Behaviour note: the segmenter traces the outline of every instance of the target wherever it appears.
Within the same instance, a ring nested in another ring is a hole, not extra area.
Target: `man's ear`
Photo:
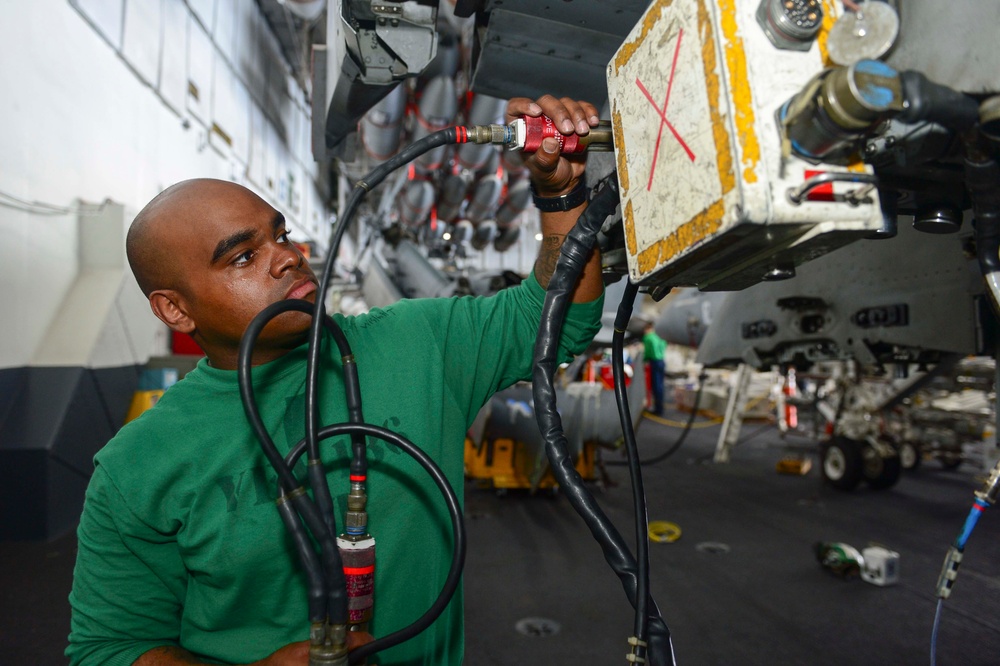
[[[196,323],[188,315],[180,294],[174,290],[166,289],[152,292],[149,296],[149,301],[153,313],[171,329],[180,332],[190,334],[196,329]]]

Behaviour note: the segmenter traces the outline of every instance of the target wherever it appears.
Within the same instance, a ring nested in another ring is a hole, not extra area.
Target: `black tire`
[[[905,471],[913,471],[919,468],[922,460],[922,452],[920,448],[916,443],[908,441],[903,441],[897,446],[901,467]]]
[[[835,489],[848,491],[854,489],[860,481],[863,473],[862,468],[861,448],[859,442],[845,437],[835,437],[823,446],[821,450],[821,470],[825,481]]]
[[[883,457],[878,450],[868,444],[864,444],[861,449],[862,467],[862,474],[871,488],[878,490],[890,488],[898,482],[902,469],[900,456],[895,454],[888,457]]]

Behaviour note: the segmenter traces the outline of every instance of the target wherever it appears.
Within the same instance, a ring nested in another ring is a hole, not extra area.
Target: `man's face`
[[[238,186],[226,183],[210,185],[195,194],[184,210],[189,211],[186,222],[171,225],[170,249],[176,258],[178,292],[185,311],[194,324],[193,336],[202,345],[213,364],[222,367],[235,367],[240,339],[252,319],[265,307],[277,301],[294,298],[315,302],[317,282],[315,275],[301,253],[290,241],[283,216],[259,197]],[[259,363],[273,359],[305,341],[311,318],[302,312],[280,314],[263,329],[255,347],[254,362]]]

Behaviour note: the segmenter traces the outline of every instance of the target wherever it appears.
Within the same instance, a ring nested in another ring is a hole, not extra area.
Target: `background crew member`
[[[655,333],[653,323],[648,321],[644,329],[643,341],[644,349],[644,360],[647,365],[647,375],[650,379],[650,387],[652,396],[651,413],[658,415],[663,415],[665,368],[664,356],[667,343]]]

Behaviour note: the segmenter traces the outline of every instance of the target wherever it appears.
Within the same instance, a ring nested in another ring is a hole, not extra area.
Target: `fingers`
[[[572,161],[561,154],[559,143],[555,138],[550,137],[543,140],[539,150],[524,160],[531,174],[532,181],[535,185],[537,193],[543,196],[558,196],[571,190],[584,170],[584,163],[578,159]]]
[[[588,102],[575,100],[569,97],[557,98],[552,95],[545,95],[534,101],[522,97],[509,100],[505,117],[508,123],[521,116],[537,117],[543,115],[551,119],[558,130],[565,135],[577,134],[584,135],[590,133],[590,128],[599,125],[598,111],[594,105]],[[585,169],[585,155],[568,156],[560,154],[560,143],[553,137],[544,140],[535,154],[524,155],[524,164],[529,170],[537,192],[542,196],[558,196],[572,190]]]
[[[589,102],[574,100],[568,97],[558,99],[551,95],[544,95],[535,101],[522,97],[510,99],[507,106],[506,119],[508,123],[521,116],[526,115],[533,117],[544,115],[550,118],[561,132],[567,135],[575,133],[585,135],[589,133],[591,127],[596,127],[599,122],[598,112],[595,106]]]
[[[543,140],[540,149],[536,152],[532,158],[540,175],[552,173],[557,168],[560,157],[559,142],[554,138],[550,137]]]
[[[539,117],[542,113],[542,108],[535,102],[529,98],[519,97],[509,99],[506,111],[506,118],[505,122],[509,123],[521,116],[526,115],[533,117]]]
[[[576,133],[582,135],[588,134],[591,126],[596,126],[599,120],[596,108],[588,102],[575,100],[568,97],[557,99],[551,95],[546,95],[536,100],[544,114],[550,118],[558,129],[565,135]]]

